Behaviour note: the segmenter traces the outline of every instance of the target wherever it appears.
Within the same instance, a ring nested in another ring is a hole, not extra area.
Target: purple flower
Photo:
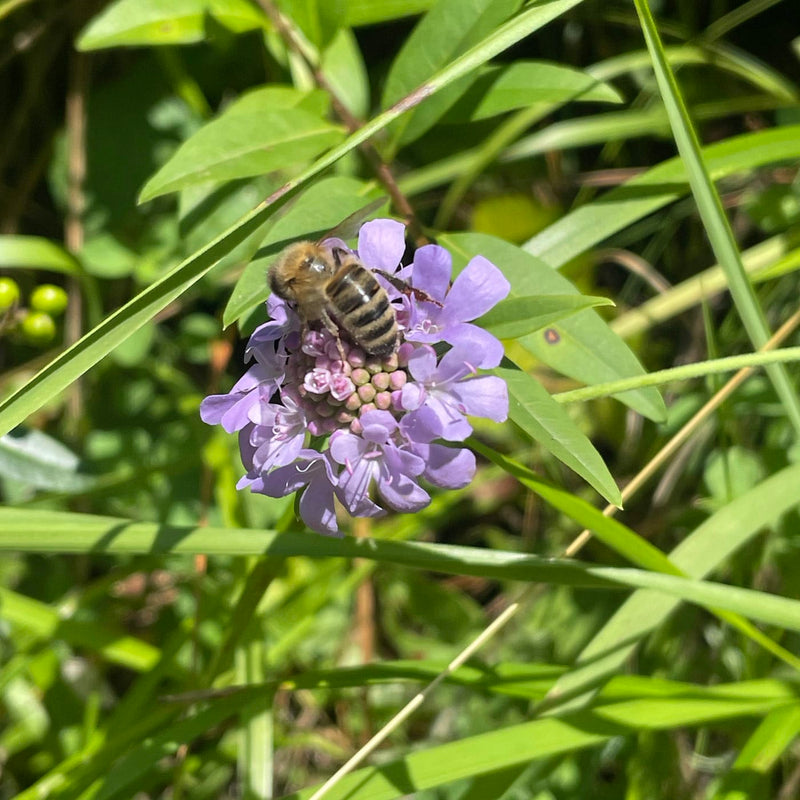
[[[282,372],[259,363],[251,367],[226,395],[211,395],[203,399],[200,408],[201,419],[208,424],[221,424],[228,434],[239,430],[247,424],[251,408],[260,403],[265,395],[269,397],[276,392],[284,376]]]
[[[450,254],[443,248],[436,245],[428,245],[417,250],[411,272],[412,285],[427,292],[432,298],[442,303],[440,307],[431,302],[417,302],[412,305],[410,319],[404,335],[406,341],[433,343],[445,341],[454,346],[468,342],[479,346],[484,356],[475,362],[476,367],[493,368],[499,364],[503,356],[503,346],[494,336],[470,322],[485,313],[510,292],[510,285],[500,270],[482,256],[474,256],[447,291],[452,268]]]
[[[398,511],[411,512],[419,510],[428,504],[430,497],[414,480],[424,472],[425,466],[423,459],[403,447],[398,447],[393,438],[398,429],[398,423],[389,411],[374,410],[361,416],[362,436],[340,431],[331,438],[330,449],[332,459],[345,467],[339,475],[339,486],[342,491],[344,504],[352,513],[367,499],[370,487],[374,484],[379,494],[390,507]]]
[[[411,265],[399,267],[405,250],[404,225],[393,220],[373,220],[360,227],[357,255],[366,267],[394,274],[419,291],[403,292],[379,275],[396,308],[402,343],[396,352],[381,358],[366,353],[341,331],[338,338],[319,324],[304,325],[291,305],[272,295],[267,302],[270,320],[257,328],[249,340],[245,358],[254,362],[228,394],[207,396],[201,405],[201,419],[239,433],[240,452],[246,472],[236,486],[277,498],[300,491],[299,511],[310,529],[327,534],[338,534],[334,502],[337,497],[352,516],[377,516],[385,513],[384,506],[400,512],[415,512],[431,502],[421,480],[445,490],[467,486],[476,472],[475,456],[469,450],[440,443],[464,440],[472,430],[467,415],[504,421],[508,414],[506,385],[499,377],[476,374],[478,369],[496,366],[502,357],[502,344],[472,322],[507,294],[509,287],[501,272],[483,257],[474,258],[450,288],[451,261],[448,251],[434,244],[419,248]],[[444,341],[452,347],[440,357],[430,344]],[[329,240],[323,245],[347,248],[341,240]]]
[[[301,450],[297,461],[265,473],[250,485],[252,491],[265,494],[272,497],[282,497],[305,488],[298,504],[301,517],[308,527],[322,534],[342,536],[338,529],[334,504],[334,488],[336,484],[336,477],[328,455],[311,450]]]
[[[399,393],[398,401],[401,408],[409,412],[411,418],[406,424],[415,424],[415,415],[425,412],[425,427],[435,430],[435,424],[430,420],[432,411],[440,427],[439,437],[451,441],[463,441],[473,431],[465,415],[488,417],[497,422],[506,421],[508,413],[508,398],[506,384],[501,378],[494,376],[469,377],[476,373],[475,366],[467,359],[474,358],[479,361],[485,357],[477,344],[473,349],[462,345],[449,350],[437,365],[436,352],[430,346],[422,346],[414,350],[408,358],[408,368],[413,381],[406,384]]]

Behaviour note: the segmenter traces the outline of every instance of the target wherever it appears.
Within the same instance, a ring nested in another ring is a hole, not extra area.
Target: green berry
[[[36,311],[26,315],[22,322],[21,327],[23,334],[30,344],[41,346],[49,343],[55,337],[56,329],[55,323],[52,317],[47,313]]]
[[[58,316],[63,313],[67,306],[68,302],[68,297],[66,292],[61,287],[50,284],[42,284],[33,291],[30,298],[30,304],[31,308],[37,311],[46,312],[51,315]]]
[[[13,279],[5,277],[0,277],[0,311],[4,311],[15,305],[19,298],[20,294],[19,288],[17,284]]]

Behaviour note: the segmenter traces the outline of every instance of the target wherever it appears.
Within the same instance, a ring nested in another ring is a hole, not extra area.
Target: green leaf
[[[519,340],[522,345],[549,366],[581,382],[591,384],[644,375],[644,371],[635,356],[627,346],[593,310],[580,312],[550,328],[545,333],[526,336]],[[439,237],[440,242],[459,255],[464,262],[476,254],[481,254],[500,267],[511,284],[511,298],[536,294],[544,296],[570,294],[580,296],[570,282],[546,264],[510,243],[485,234],[470,233],[466,234],[446,234]],[[625,393],[617,398],[654,420],[664,419],[666,410],[660,395],[656,389],[649,388]]]
[[[747,277],[733,232],[701,151],[700,144],[674,74],[670,66],[654,20],[646,0],[634,0],[653,65],[656,78],[680,155],[686,166],[689,182],[710,243],[720,265],[726,274],[730,291],[747,333],[755,349],[761,348],[769,340],[771,333],[763,310]],[[795,436],[800,438],[800,401],[784,365],[776,364],[764,367],[795,430]]]
[[[582,477],[610,502],[619,507],[622,502],[620,492],[604,462],[590,441],[577,427],[564,410],[536,380],[521,370],[501,367],[492,371],[507,383],[509,396],[509,418],[529,436]]]
[[[79,457],[59,442],[43,432],[36,430],[19,430],[0,438],[0,474],[15,481],[31,487],[59,492],[78,492],[86,489],[94,482],[91,478],[79,473]]]
[[[349,28],[341,28],[322,54],[320,68],[335,94],[356,118],[363,118],[368,115],[370,104],[370,89],[368,72],[356,38]]]
[[[713,796],[714,800],[747,800],[760,796],[766,796],[769,780],[769,772],[794,742],[800,730],[800,706],[795,705],[775,709],[765,717],[741,749],[730,771],[723,777],[722,786]]]
[[[382,97],[382,108],[388,108],[430,77],[493,31],[519,9],[522,0],[476,0],[467,4],[460,0],[439,0],[422,19],[406,39],[389,72]],[[408,143],[432,126],[474,81],[474,76],[467,75],[439,94],[434,101],[429,100],[406,116],[396,127],[396,134],[402,142]]]
[[[475,322],[501,339],[510,339],[517,338],[541,329],[578,311],[593,307],[615,305],[609,298],[571,294],[555,295],[512,297],[501,302],[481,318]]]
[[[234,287],[223,315],[223,325],[226,327],[240,319],[258,304],[265,301],[269,293],[265,276],[277,253],[289,243],[301,239],[318,240],[350,214],[358,211],[373,194],[367,185],[353,178],[345,177],[332,177],[321,180],[310,187],[279,217],[271,224],[256,256],[246,268]]]
[[[80,275],[83,271],[77,259],[61,246],[50,240],[36,236],[2,235],[0,239],[0,267],[5,269],[14,268],[44,269],[74,275]]]
[[[263,27],[266,23],[266,18],[256,5],[245,0],[171,0],[168,4],[157,0],[117,0],[92,19],[78,38],[76,45],[79,50],[85,51],[120,46],[185,44],[203,41],[206,37],[206,21],[209,16],[223,26],[236,33]]]
[[[299,108],[269,109],[265,108],[251,110],[235,109],[208,123],[180,146],[170,160],[147,181],[140,194],[140,202],[144,202],[160,195],[196,184],[212,181],[218,182],[259,175],[288,167],[310,160],[343,139],[343,131],[314,114]]]
[[[599,81],[586,73],[576,69],[546,62],[532,61],[517,61],[507,66],[491,66],[484,68],[473,84],[443,117],[442,121],[449,124],[486,119],[510,111],[540,103],[551,104],[561,104],[573,99],[589,102],[601,102],[620,103],[624,98],[610,85]]]
[[[347,0],[346,9],[346,21],[348,26],[355,27],[385,22],[425,12],[434,4],[435,0]]]
[[[575,561],[544,558],[481,548],[414,542],[399,542],[347,537],[339,539],[304,533],[278,533],[263,530],[203,527],[189,528],[62,512],[48,512],[0,507],[0,550],[23,550],[31,552],[172,552],[216,554],[268,554],[277,558],[293,556],[362,558],[444,573],[610,589],[647,588],[711,609],[719,609],[792,630],[800,630],[800,601],[742,588],[633,569],[594,566]],[[537,491],[550,502],[564,505],[575,518],[595,525],[599,512],[584,501],[540,482]]]
[[[319,50],[329,44],[338,31],[345,24],[346,0],[279,0],[281,9],[300,29],[309,41]]]

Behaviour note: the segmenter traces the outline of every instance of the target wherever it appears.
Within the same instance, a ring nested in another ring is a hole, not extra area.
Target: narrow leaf
[[[307,111],[297,108],[285,108],[277,110],[245,112],[238,110],[210,122],[182,144],[169,161],[147,181],[140,194],[140,203],[160,195],[196,184],[213,181],[218,182],[268,173],[310,160],[343,139],[342,130]]]
[[[569,294],[559,295],[547,295],[512,297],[503,301],[477,321],[478,325],[488,330],[500,339],[510,339],[517,338],[541,329],[577,312],[588,308],[615,305],[609,298]]]
[[[622,103],[622,97],[611,85],[601,82],[586,73],[576,69],[552,63],[535,61],[517,61],[507,66],[491,66],[484,68],[473,84],[443,117],[442,121],[451,124],[484,119],[539,103],[561,104],[575,98],[587,102]]]
[[[41,237],[14,235],[1,235],[0,240],[0,264],[4,269],[17,268],[44,269],[74,275],[80,275],[82,271],[79,262],[66,250],[55,242]]]
[[[493,371],[507,383],[509,395],[509,418],[527,434],[583,478],[611,503],[621,506],[622,500],[619,490],[603,460],[590,441],[577,427],[564,410],[536,380],[520,369],[501,367]]]
[[[695,578],[705,577],[757,534],[781,515],[798,504],[796,488],[800,479],[800,464],[782,470],[730,503],[699,526],[669,554],[670,562],[687,574]],[[680,601],[640,590],[628,599],[582,651],[578,659],[576,668],[561,679],[553,691],[553,699],[574,696],[605,679],[623,666],[639,641],[656,628],[678,607]]]
[[[256,5],[243,0],[172,0],[168,4],[157,0],[117,0],[92,19],[77,40],[77,49],[85,51],[120,46],[187,44],[201,41],[206,38],[206,19],[211,16],[220,24],[234,32],[241,32],[265,26],[266,18]]]
[[[687,194],[689,190],[687,174],[681,159],[675,156],[620,186],[605,193],[596,200],[569,213],[524,244],[524,249],[557,269],[604,240],[638,220]],[[702,152],[704,161],[712,179],[716,180],[734,174],[758,168],[768,164],[800,157],[800,125],[780,127],[734,137],[705,147]]]
[[[439,0],[422,19],[405,41],[389,72],[383,93],[382,106],[388,108],[432,76],[439,69],[445,66],[493,31],[519,9],[522,0],[476,0],[467,4],[459,0]],[[409,142],[423,133],[445,112],[472,83],[473,77],[468,77],[454,84],[433,101],[429,101],[413,111],[397,124],[397,130],[405,142]]]

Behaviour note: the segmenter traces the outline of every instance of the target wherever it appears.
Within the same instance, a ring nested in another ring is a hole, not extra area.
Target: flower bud
[[[367,384],[358,388],[357,393],[363,403],[371,403],[374,399],[377,393],[375,387],[370,384]]]
[[[390,375],[386,372],[380,372],[373,376],[370,383],[379,391],[386,390],[390,384]]]
[[[370,379],[370,374],[366,369],[360,368],[355,368],[351,373],[350,378],[357,387],[369,383]]]
[[[386,410],[390,409],[392,402],[392,396],[390,392],[386,391],[382,391],[377,394],[374,402],[376,407],[381,410]]]

